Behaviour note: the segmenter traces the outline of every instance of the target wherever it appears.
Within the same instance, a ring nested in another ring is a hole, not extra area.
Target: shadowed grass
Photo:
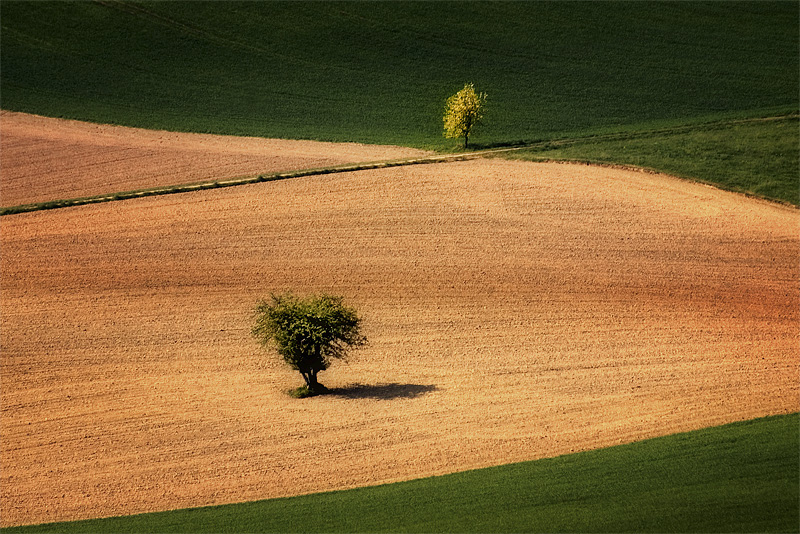
[[[366,4],[359,2],[29,2],[6,0],[2,6],[0,95],[3,109],[158,129],[289,138],[398,144],[450,150],[461,143],[442,138],[442,115],[446,98],[470,82],[488,95],[486,125],[474,131],[473,142],[491,144],[624,129],[637,124],[705,117],[728,118],[739,113],[779,108],[797,109],[800,70],[798,17],[800,8],[796,2],[462,2],[387,2]]]

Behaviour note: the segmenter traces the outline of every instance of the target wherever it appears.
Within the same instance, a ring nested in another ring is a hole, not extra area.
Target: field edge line
[[[571,137],[558,139],[524,141],[508,146],[464,152],[458,152],[405,159],[379,161],[251,175],[227,179],[220,179],[127,191],[9,206],[0,207],[0,217],[11,215],[154,196],[158,196],[237,186],[302,177],[434,163],[445,163],[491,157],[501,157],[506,153],[524,150],[545,150],[593,141],[599,141],[637,139],[700,130],[713,130],[741,124],[770,121],[793,120],[800,118],[800,111],[775,116],[735,119],[648,130]],[[765,197],[752,193],[726,188],[721,184],[690,177],[674,175],[657,169],[626,164],[587,160],[543,158],[540,162],[574,163],[658,174],[667,174],[677,178],[744,195],[750,198],[795,208],[800,207],[790,202]]]

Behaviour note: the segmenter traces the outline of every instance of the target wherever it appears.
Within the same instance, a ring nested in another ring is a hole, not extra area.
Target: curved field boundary
[[[797,523],[800,489],[798,459],[798,413],[752,420],[564,456],[371,487],[252,502],[7,529],[12,533],[59,532],[63,534],[94,532],[250,532],[394,532],[577,532],[600,531],[627,532],[694,532],[712,530],[731,532],[793,532]],[[737,469],[729,469],[732,456],[737,462]],[[733,499],[737,504],[735,511],[730,510]],[[677,476],[663,477],[668,472]]]
[[[420,164],[453,162],[498,155],[514,151],[536,149],[547,150],[589,141],[637,139],[656,136],[687,132],[700,129],[704,130],[725,128],[738,124],[783,120],[797,118],[799,114],[793,113],[773,117],[741,119],[706,123],[701,125],[680,126],[636,132],[613,133],[542,141],[524,142],[511,146],[492,148],[464,153],[429,156],[418,158],[351,164],[247,176],[221,180],[209,180],[191,183],[118,192],[106,194],[26,204],[0,208],[0,216],[36,211],[162,195],[174,194],[242,185],[307,176],[358,171]],[[615,167],[653,172],[659,172],[658,170],[627,165],[610,165]],[[605,166],[610,164],[594,161],[570,160],[571,163],[581,163]]]

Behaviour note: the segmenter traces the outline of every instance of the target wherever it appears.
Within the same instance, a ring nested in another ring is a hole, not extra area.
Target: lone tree
[[[309,396],[324,393],[327,389],[318,382],[317,373],[327,369],[334,358],[344,358],[348,349],[364,345],[366,341],[360,330],[361,321],[355,310],[343,304],[343,298],[329,295],[313,296],[304,299],[287,294],[283,295],[272,295],[271,301],[260,300],[255,310],[255,324],[252,329],[253,336],[266,347],[274,344],[277,351],[292,368],[300,372],[306,383],[306,391],[300,388],[295,392],[297,396]]]
[[[444,137],[449,138],[464,138],[464,148],[467,148],[469,136],[474,126],[482,120],[487,95],[483,93],[476,93],[473,84],[469,83],[461,90],[449,98],[446,103],[445,113],[443,118],[444,124]]]

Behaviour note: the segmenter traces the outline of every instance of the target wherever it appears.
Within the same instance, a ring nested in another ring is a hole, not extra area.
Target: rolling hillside
[[[157,3],[93,2],[3,2],[2,6],[0,104],[4,109],[158,129],[260,136],[396,144],[443,148],[453,146],[441,138],[441,110],[445,99],[469,80],[490,95],[490,122],[473,140],[487,144],[690,121],[700,118],[749,115],[798,109],[798,6],[796,2],[676,3],[569,2],[447,3],[390,2],[370,5],[357,2],[169,2]]]
[[[797,210],[660,175],[576,165],[480,160],[308,177],[208,191],[13,215],[1,218],[3,372],[0,513],[4,526],[235,502],[375,484],[551,456],[773,414],[797,412],[798,259]],[[370,346],[320,376],[337,394],[303,403],[284,394],[302,378],[249,337],[251,314],[257,298],[285,290],[342,294],[364,314]]]
[[[238,502],[390,482],[570,453],[757,417],[798,412],[798,210],[659,174],[585,165],[482,160],[337,174],[2,216],[2,416],[0,420],[0,525],[7,526]],[[2,205],[137,188],[418,153],[414,149],[337,146],[250,138],[246,151],[200,133],[398,145],[440,151],[459,150],[441,137],[441,112],[445,98],[470,81],[489,95],[488,123],[471,138],[480,147],[532,144],[518,159],[562,159],[646,167],[789,203],[800,203],[797,169],[800,7],[797,2],[143,2],[4,2],[0,3],[0,103],[2,128]],[[284,394],[300,377],[260,351],[248,334],[253,302],[273,291],[340,292],[367,316],[370,347],[321,377],[335,394],[300,404]],[[714,465],[698,493],[718,482],[713,507],[742,485],[736,470],[746,458],[730,452],[736,429],[711,450],[692,438],[672,437]],[[766,479],[754,498],[755,515],[734,504],[726,518],[757,526],[775,501],[784,506],[781,522],[798,514],[783,490],[796,479]],[[17,112],[146,128],[132,144],[113,127],[71,122],[81,138],[51,136],[68,124]],[[759,430],[762,442],[778,435],[782,465],[796,465],[789,433],[797,415]],[[554,518],[576,515],[568,497],[554,500]],[[11,115],[36,124],[8,136]],[[619,458],[600,462],[600,470],[635,460],[629,449]],[[457,497],[473,495],[460,486],[471,474],[450,478]],[[278,516],[300,501],[266,504]],[[701,518],[704,509],[690,501],[683,516]],[[404,511],[423,523],[421,500]],[[651,466],[655,473],[671,465],[668,452]],[[649,486],[634,491],[646,503],[656,491]],[[182,527],[192,511],[166,518]],[[590,464],[576,460],[580,484]],[[666,500],[683,498],[673,489],[664,489]],[[481,500],[490,512],[504,504]],[[227,508],[209,511],[223,521]]]

